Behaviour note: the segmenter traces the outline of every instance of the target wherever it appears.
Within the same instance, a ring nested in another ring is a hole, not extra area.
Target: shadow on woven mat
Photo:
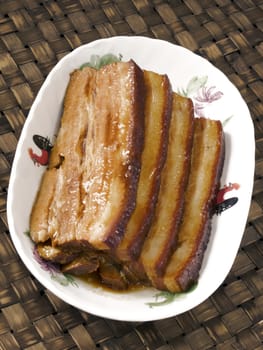
[[[234,349],[263,350],[263,332],[263,163],[263,42],[263,0],[175,0],[167,1],[151,0],[124,0],[108,1],[82,0],[74,1],[0,0],[0,7],[0,177],[0,307],[0,350],[28,349],[33,350],[56,349],[97,349],[110,350],[135,349],[178,350]],[[64,303],[43,287],[31,276],[18,257],[9,236],[6,215],[6,199],[10,170],[18,139],[28,112],[37,93],[46,76],[58,60],[78,46],[97,39],[117,35],[142,35],[166,40],[185,47],[203,56],[224,72],[237,87],[248,105],[254,122],[256,143],[256,165],[254,189],[247,227],[235,262],[223,285],[208,299],[196,308],[179,316],[155,322],[139,323],[118,322],[104,319],[79,311]]]

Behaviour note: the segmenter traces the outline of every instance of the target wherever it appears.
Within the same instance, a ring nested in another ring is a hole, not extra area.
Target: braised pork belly
[[[31,214],[30,227],[31,237],[37,246],[37,251],[41,258],[60,265],[63,272],[81,276],[94,276],[109,288],[125,290],[131,286],[140,284],[174,292],[186,291],[197,280],[210,234],[214,199],[217,192],[224,161],[224,135],[220,121],[194,117],[193,103],[190,99],[173,92],[168,76],[141,69],[134,61],[113,63],[96,70],[88,67],[72,72],[65,96],[62,116],[57,138],[51,153],[48,167],[44,174]]]
[[[115,253],[121,261],[132,261],[138,258],[143,242],[151,224],[159,192],[161,172],[164,165],[167,153],[172,105],[172,90],[167,76],[163,76],[149,71],[144,71],[145,84],[146,88],[145,117],[145,128],[144,145],[141,163],[141,170],[138,185],[135,210],[128,222],[123,239],[117,248]]]
[[[180,96],[174,93],[173,98],[173,106],[172,115],[169,133],[169,144],[167,156],[161,179],[161,186],[158,198],[154,219],[142,249],[140,256],[140,262],[150,281],[154,283],[157,278],[163,275],[166,266],[171,254],[177,243],[178,231],[183,212],[184,198],[184,194],[188,178],[191,150],[192,144],[194,119],[193,106],[191,100]]]
[[[88,67],[82,70],[73,73],[66,94],[61,124],[56,144],[52,150],[49,169],[56,168],[56,184],[52,200],[48,207],[48,234],[54,246],[76,247],[87,246],[102,250],[115,247],[121,240],[128,220],[135,207],[135,199],[137,191],[137,185],[141,164],[141,157],[144,135],[144,108],[145,94],[143,73],[135,63],[131,61],[126,63],[122,62],[104,67],[97,71]],[[32,210],[31,223],[35,221],[36,210]],[[31,237],[38,243],[37,233]],[[35,207],[39,205],[38,198]]]
[[[185,200],[184,213],[178,236],[178,243],[162,278],[155,282],[155,286],[174,292],[178,292],[186,290],[192,284],[196,282],[199,274],[203,257],[209,238],[211,231],[211,216],[215,198],[218,188],[218,183],[221,175],[222,165],[224,154],[224,138],[221,122],[202,118],[197,118],[195,121],[194,142],[192,154],[191,167],[188,183],[185,195]]]

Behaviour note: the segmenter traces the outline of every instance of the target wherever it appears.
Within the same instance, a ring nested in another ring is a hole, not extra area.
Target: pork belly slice
[[[87,240],[96,249],[103,250],[116,247],[119,243],[124,233],[126,225],[135,206],[138,179],[141,167],[141,157],[144,141],[144,114],[145,90],[143,72],[134,62],[120,62],[105,66],[98,71],[95,82],[86,91],[90,99],[89,108],[89,126],[86,138],[84,160],[83,164],[84,168],[82,179],[83,201],[84,206],[82,216],[78,222],[76,238],[79,242]]]
[[[49,225],[54,228],[51,234],[53,246],[90,246],[96,249],[105,250],[115,247],[122,237],[128,220],[135,206],[137,185],[141,164],[141,155],[143,146],[144,126],[144,80],[143,73],[134,62],[129,62],[118,62],[103,67],[94,74],[92,78],[87,80],[85,90],[80,97],[82,108],[76,109],[72,116],[73,119],[84,118],[87,123],[86,133],[81,146],[76,148],[81,154],[81,163],[75,162],[66,162],[70,157],[65,155],[63,162],[59,169],[59,177],[54,204],[51,208],[52,217]]]
[[[173,249],[176,243],[178,234],[178,229],[182,215],[182,211],[184,199],[184,194],[188,178],[190,163],[193,134],[194,118],[192,101],[185,97],[180,96],[175,93],[173,95],[173,108],[169,133],[169,142],[167,156],[161,179],[161,185],[154,219],[141,251],[140,260],[143,269],[151,282],[153,282],[163,274]]]
[[[57,179],[53,199],[50,205],[48,221],[48,232],[54,246],[74,240],[76,235],[76,224],[82,211],[81,192],[82,164],[83,156],[83,147],[88,127],[86,88],[88,84],[92,82],[97,71],[88,67],[81,71],[77,70],[72,73],[65,97],[64,102],[64,110],[61,120],[61,124],[56,142],[52,150],[49,167],[57,167]]]
[[[136,259],[139,254],[146,234],[152,219],[156,202],[158,196],[161,171],[163,167],[167,151],[169,127],[172,107],[172,90],[167,76],[154,73],[148,71],[144,71],[144,75],[146,88],[145,117],[145,132],[144,147],[142,155],[142,163],[138,186],[135,210],[128,222],[123,239],[117,248],[115,253],[121,261],[128,261]]]
[[[42,180],[39,191],[31,212],[30,229],[32,240],[36,242],[44,242],[56,235],[59,229],[62,233],[65,229],[63,225],[67,223],[66,236],[69,230],[74,235],[74,223],[78,216],[79,206],[79,183],[80,173],[79,169],[81,164],[83,139],[87,129],[87,119],[85,116],[86,105],[85,94],[87,81],[91,78],[95,71],[90,68],[86,68],[82,71],[74,71],[71,75],[64,101],[64,110],[58,135],[50,156],[49,167],[44,174]],[[75,187],[76,193],[73,192]]]
[[[32,240],[37,243],[40,242],[44,242],[49,239],[48,224],[49,211],[49,207],[52,201],[55,189],[57,177],[57,169],[53,168],[55,169],[47,170],[43,175],[37,196],[31,212],[30,219],[30,235]]]
[[[155,285],[157,288],[166,289],[172,292],[178,292],[187,290],[191,285],[197,281],[205,250],[210,236],[212,210],[217,191],[223,165],[224,155],[224,137],[221,122],[202,118],[195,120],[194,142],[192,156],[190,174],[185,196],[185,205],[183,218],[178,237],[178,244],[169,262],[164,275]]]
[[[69,82],[67,87],[63,104],[63,113],[61,119],[57,138],[51,152],[49,162],[49,168],[59,167],[65,158],[70,158],[70,161],[78,160],[78,164],[80,164],[82,155],[83,154],[82,150],[84,139],[86,135],[88,125],[87,108],[86,87],[93,78],[97,70],[87,67],[82,70],[76,70],[71,73]]]

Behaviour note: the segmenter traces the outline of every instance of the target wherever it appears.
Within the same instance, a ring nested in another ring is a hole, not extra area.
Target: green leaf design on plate
[[[182,88],[178,88],[177,91],[178,94],[184,97],[187,97],[187,91],[186,90]]]
[[[78,287],[78,285],[75,280],[73,276],[69,274],[64,273],[63,275],[64,275],[70,285],[71,284],[73,286]]]
[[[179,295],[181,293],[173,293],[166,291],[162,291],[164,292],[157,293],[155,296],[155,301],[153,302],[145,303],[151,308],[157,306],[161,306],[166,305],[172,302],[175,298],[175,297]],[[160,302],[159,299],[162,298],[162,299]]]
[[[189,82],[187,86],[187,91],[188,95],[190,95],[196,92],[202,87],[205,85],[208,79],[208,76],[204,76],[200,77],[194,76]]]
[[[197,287],[197,283],[196,283],[191,286],[188,291],[184,292],[173,293],[168,291],[162,291],[158,293],[154,296],[155,300],[156,301],[152,302],[146,303],[150,308],[159,306],[163,306],[171,303],[177,298],[181,296],[191,292]],[[161,298],[163,300],[158,300]]]
[[[188,97],[193,94],[195,93],[207,83],[208,77],[209,76],[205,76],[197,77],[199,76],[194,76],[188,83],[186,89],[182,88],[178,88],[177,90],[178,94],[182,95],[183,96]]]
[[[51,278],[63,286],[67,286],[71,285],[75,287],[78,287],[78,284],[77,284],[72,276],[68,274],[58,273],[51,272]]]
[[[230,116],[223,121],[222,124],[224,127],[225,127],[228,122],[233,118],[233,115]]]
[[[29,229],[25,231],[24,230],[24,234],[30,238],[31,238],[31,234]]]
[[[85,67],[90,67],[95,69],[99,69],[103,66],[107,65],[114,62],[118,62],[122,60],[122,56],[120,53],[119,56],[118,56],[109,53],[102,56],[96,55],[91,55],[90,60],[90,61],[80,66],[80,70],[84,68]]]

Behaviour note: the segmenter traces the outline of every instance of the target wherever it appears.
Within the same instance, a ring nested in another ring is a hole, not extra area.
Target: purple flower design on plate
[[[59,267],[58,265],[47,261],[41,258],[39,254],[38,253],[37,248],[38,247],[34,246],[33,251],[33,255],[36,261],[38,262],[42,269],[50,273],[51,274],[56,273],[60,273]]]
[[[204,105],[200,103],[194,103],[194,108],[196,115],[198,115],[200,117],[205,117],[204,110]]]
[[[180,88],[177,90],[179,94],[183,96],[192,98],[194,105],[195,114],[200,117],[205,117],[205,111],[207,106],[212,103],[218,100],[223,97],[223,92],[216,90],[215,86],[207,87],[208,76],[195,76],[190,79],[186,87],[187,88]]]
[[[33,255],[35,259],[39,264],[43,270],[48,272],[53,280],[64,286],[68,286],[70,284],[76,287],[78,287],[77,283],[76,283],[74,278],[70,275],[69,274],[61,273],[60,269],[58,264],[55,264],[47,261],[41,258],[38,253],[36,246],[34,246],[33,251]]]
[[[213,91],[217,88],[214,86],[209,87],[203,86],[198,92],[197,96],[195,96],[195,98],[198,102],[203,103],[211,103],[219,99],[223,96],[223,93],[220,91]]]
[[[214,86],[208,87],[204,85],[204,86],[199,87],[201,88],[197,91],[197,95],[194,98],[194,109],[196,114],[200,117],[205,117],[205,108],[207,105],[212,103],[218,100],[223,96],[223,92],[219,91],[215,91],[216,87]]]

